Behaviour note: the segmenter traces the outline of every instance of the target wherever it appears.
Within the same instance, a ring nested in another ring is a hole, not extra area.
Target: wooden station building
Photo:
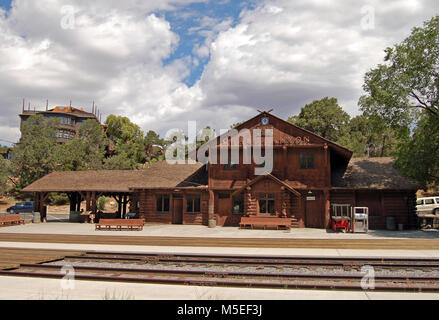
[[[263,112],[239,125],[236,130],[249,129],[252,135],[250,142],[243,142],[238,146],[229,145],[229,149],[239,148],[240,164],[223,164],[218,163],[172,164],[159,162],[144,170],[116,171],[53,172],[27,187],[22,191],[34,193],[38,208],[42,205],[49,192],[64,192],[70,195],[71,210],[79,210],[80,200],[86,200],[87,209],[95,211],[97,198],[102,195],[114,196],[119,205],[118,213],[122,218],[127,210],[134,212],[148,223],[208,225],[208,220],[215,220],[217,226],[238,226],[242,216],[289,217],[293,228],[329,228],[331,219],[331,203],[369,207],[369,228],[374,229],[385,229],[387,216],[394,216],[397,223],[409,227],[416,227],[416,192],[420,185],[408,179],[395,169],[391,158],[352,158],[352,152],[311,132],[293,125],[267,112]],[[244,147],[254,147],[253,129],[260,129],[262,142],[266,140],[265,133],[272,132],[273,148],[273,170],[268,174],[255,176],[255,168],[261,167],[254,163],[244,164],[242,160]],[[217,149],[224,136],[211,141]]]

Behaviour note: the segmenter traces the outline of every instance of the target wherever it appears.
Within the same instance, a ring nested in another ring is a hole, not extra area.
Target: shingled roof
[[[177,164],[173,165],[169,164],[165,161],[161,161],[154,164],[149,168],[141,170],[100,170],[52,172],[23,189],[23,192],[72,192],[76,191],[119,192],[128,192],[132,189],[142,189],[163,188],[186,187],[202,188],[207,187],[207,176],[206,172],[203,168],[203,164],[198,163],[194,164]]]
[[[357,189],[400,190],[416,190],[422,188],[419,184],[409,179],[398,171],[393,165],[394,159],[390,157],[382,157],[378,158],[353,158],[351,159],[345,172],[336,172],[332,177],[332,186],[335,188]]]

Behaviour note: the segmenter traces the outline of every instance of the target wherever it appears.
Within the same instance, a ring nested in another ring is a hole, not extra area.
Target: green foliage
[[[11,170],[10,161],[0,158],[0,196],[2,196],[6,193],[9,186],[8,184],[10,180]]]
[[[439,183],[439,123],[434,115],[424,113],[418,124],[412,136],[400,145],[397,151],[397,158],[395,165],[404,173],[408,176],[424,184],[425,186]]]
[[[336,142],[342,137],[351,117],[339,106],[336,98],[330,98],[326,97],[320,100],[316,100],[311,103],[304,106],[301,110],[300,115],[289,117],[287,121],[304,129],[306,129],[326,139]]]
[[[19,190],[47,174],[54,170],[57,156],[57,145],[55,136],[57,131],[56,126],[59,123],[54,119],[49,119],[45,118],[41,115],[36,115],[29,117],[22,129],[22,137],[20,141],[13,150],[13,167],[14,175],[19,178],[17,188]]]
[[[105,210],[105,206],[106,204],[109,200],[110,199],[104,196],[101,197],[99,197],[97,201],[97,210],[102,211],[104,211]]]
[[[366,94],[360,98],[359,105],[366,115],[377,115],[392,124],[406,124],[414,120],[418,113],[414,110],[423,110],[435,116],[439,122],[439,70],[438,66],[439,56],[439,15],[426,22],[423,27],[417,27],[413,29],[411,35],[401,43],[386,49],[385,63],[370,71],[365,76],[365,83],[363,87]]]
[[[101,126],[95,119],[90,119],[85,121],[79,132],[79,137],[74,139],[69,142],[63,144],[59,144],[56,150],[56,170],[65,171],[76,171],[92,169],[101,169],[102,165],[107,141]]]
[[[339,139],[338,143],[354,152],[353,157],[382,157],[395,155],[394,153],[399,141],[408,137],[409,131],[407,127],[400,126],[390,127],[381,117],[360,115],[351,119],[343,136]]]
[[[51,193],[48,199],[50,204],[53,205],[64,205],[68,203],[69,203],[69,199],[67,195],[66,194],[58,193]]]
[[[130,170],[135,169],[138,165],[135,160],[124,153],[119,153],[105,159],[104,162],[103,169],[108,170]]]
[[[164,151],[167,146],[169,142],[164,139],[160,138],[158,134],[151,130],[149,130],[145,136],[144,140],[146,156],[146,160],[151,163],[161,160],[163,160],[165,156]]]
[[[145,163],[146,159],[145,143],[143,133],[138,126],[125,117],[110,115],[105,122],[107,126],[107,134],[114,143],[114,153],[115,155],[105,161],[105,168],[110,169],[133,169],[137,164]],[[120,161],[120,165],[118,165],[118,161]]]
[[[414,28],[409,36],[399,44],[385,50],[386,54],[384,63],[369,71],[365,76],[364,90],[366,94],[360,98],[359,103],[360,107],[366,116],[375,116],[381,118],[393,128],[397,126],[411,128],[411,135],[405,134],[398,142],[396,149],[396,160],[395,164],[402,172],[424,184],[433,184],[439,181],[438,165],[439,129],[439,16],[435,16],[421,27]]]

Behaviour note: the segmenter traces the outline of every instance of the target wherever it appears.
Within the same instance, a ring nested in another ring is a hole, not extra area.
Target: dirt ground
[[[53,214],[64,214],[69,213],[70,209],[69,203],[65,205],[48,205],[48,213]],[[18,200],[11,198],[3,197],[1,198],[0,199],[0,212],[6,212],[7,208],[14,205],[19,202],[22,202],[22,200]],[[117,210],[117,205],[116,200],[112,199],[106,203],[105,207],[104,212],[116,212]],[[85,208],[86,205],[84,200],[81,204],[81,208]]]

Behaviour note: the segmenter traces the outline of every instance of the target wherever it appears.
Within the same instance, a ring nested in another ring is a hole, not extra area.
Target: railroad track
[[[67,255],[61,258],[39,263],[23,263],[18,267],[1,270],[0,275],[62,278],[66,276],[66,268],[74,271],[74,279],[81,280],[112,281],[210,286],[222,286],[264,288],[362,290],[362,281],[366,275],[358,271],[364,266],[372,267],[378,271],[374,275],[374,290],[393,291],[439,292],[439,259],[372,258],[312,257],[213,255],[155,253],[133,253],[99,252],[90,251],[77,255]]]

